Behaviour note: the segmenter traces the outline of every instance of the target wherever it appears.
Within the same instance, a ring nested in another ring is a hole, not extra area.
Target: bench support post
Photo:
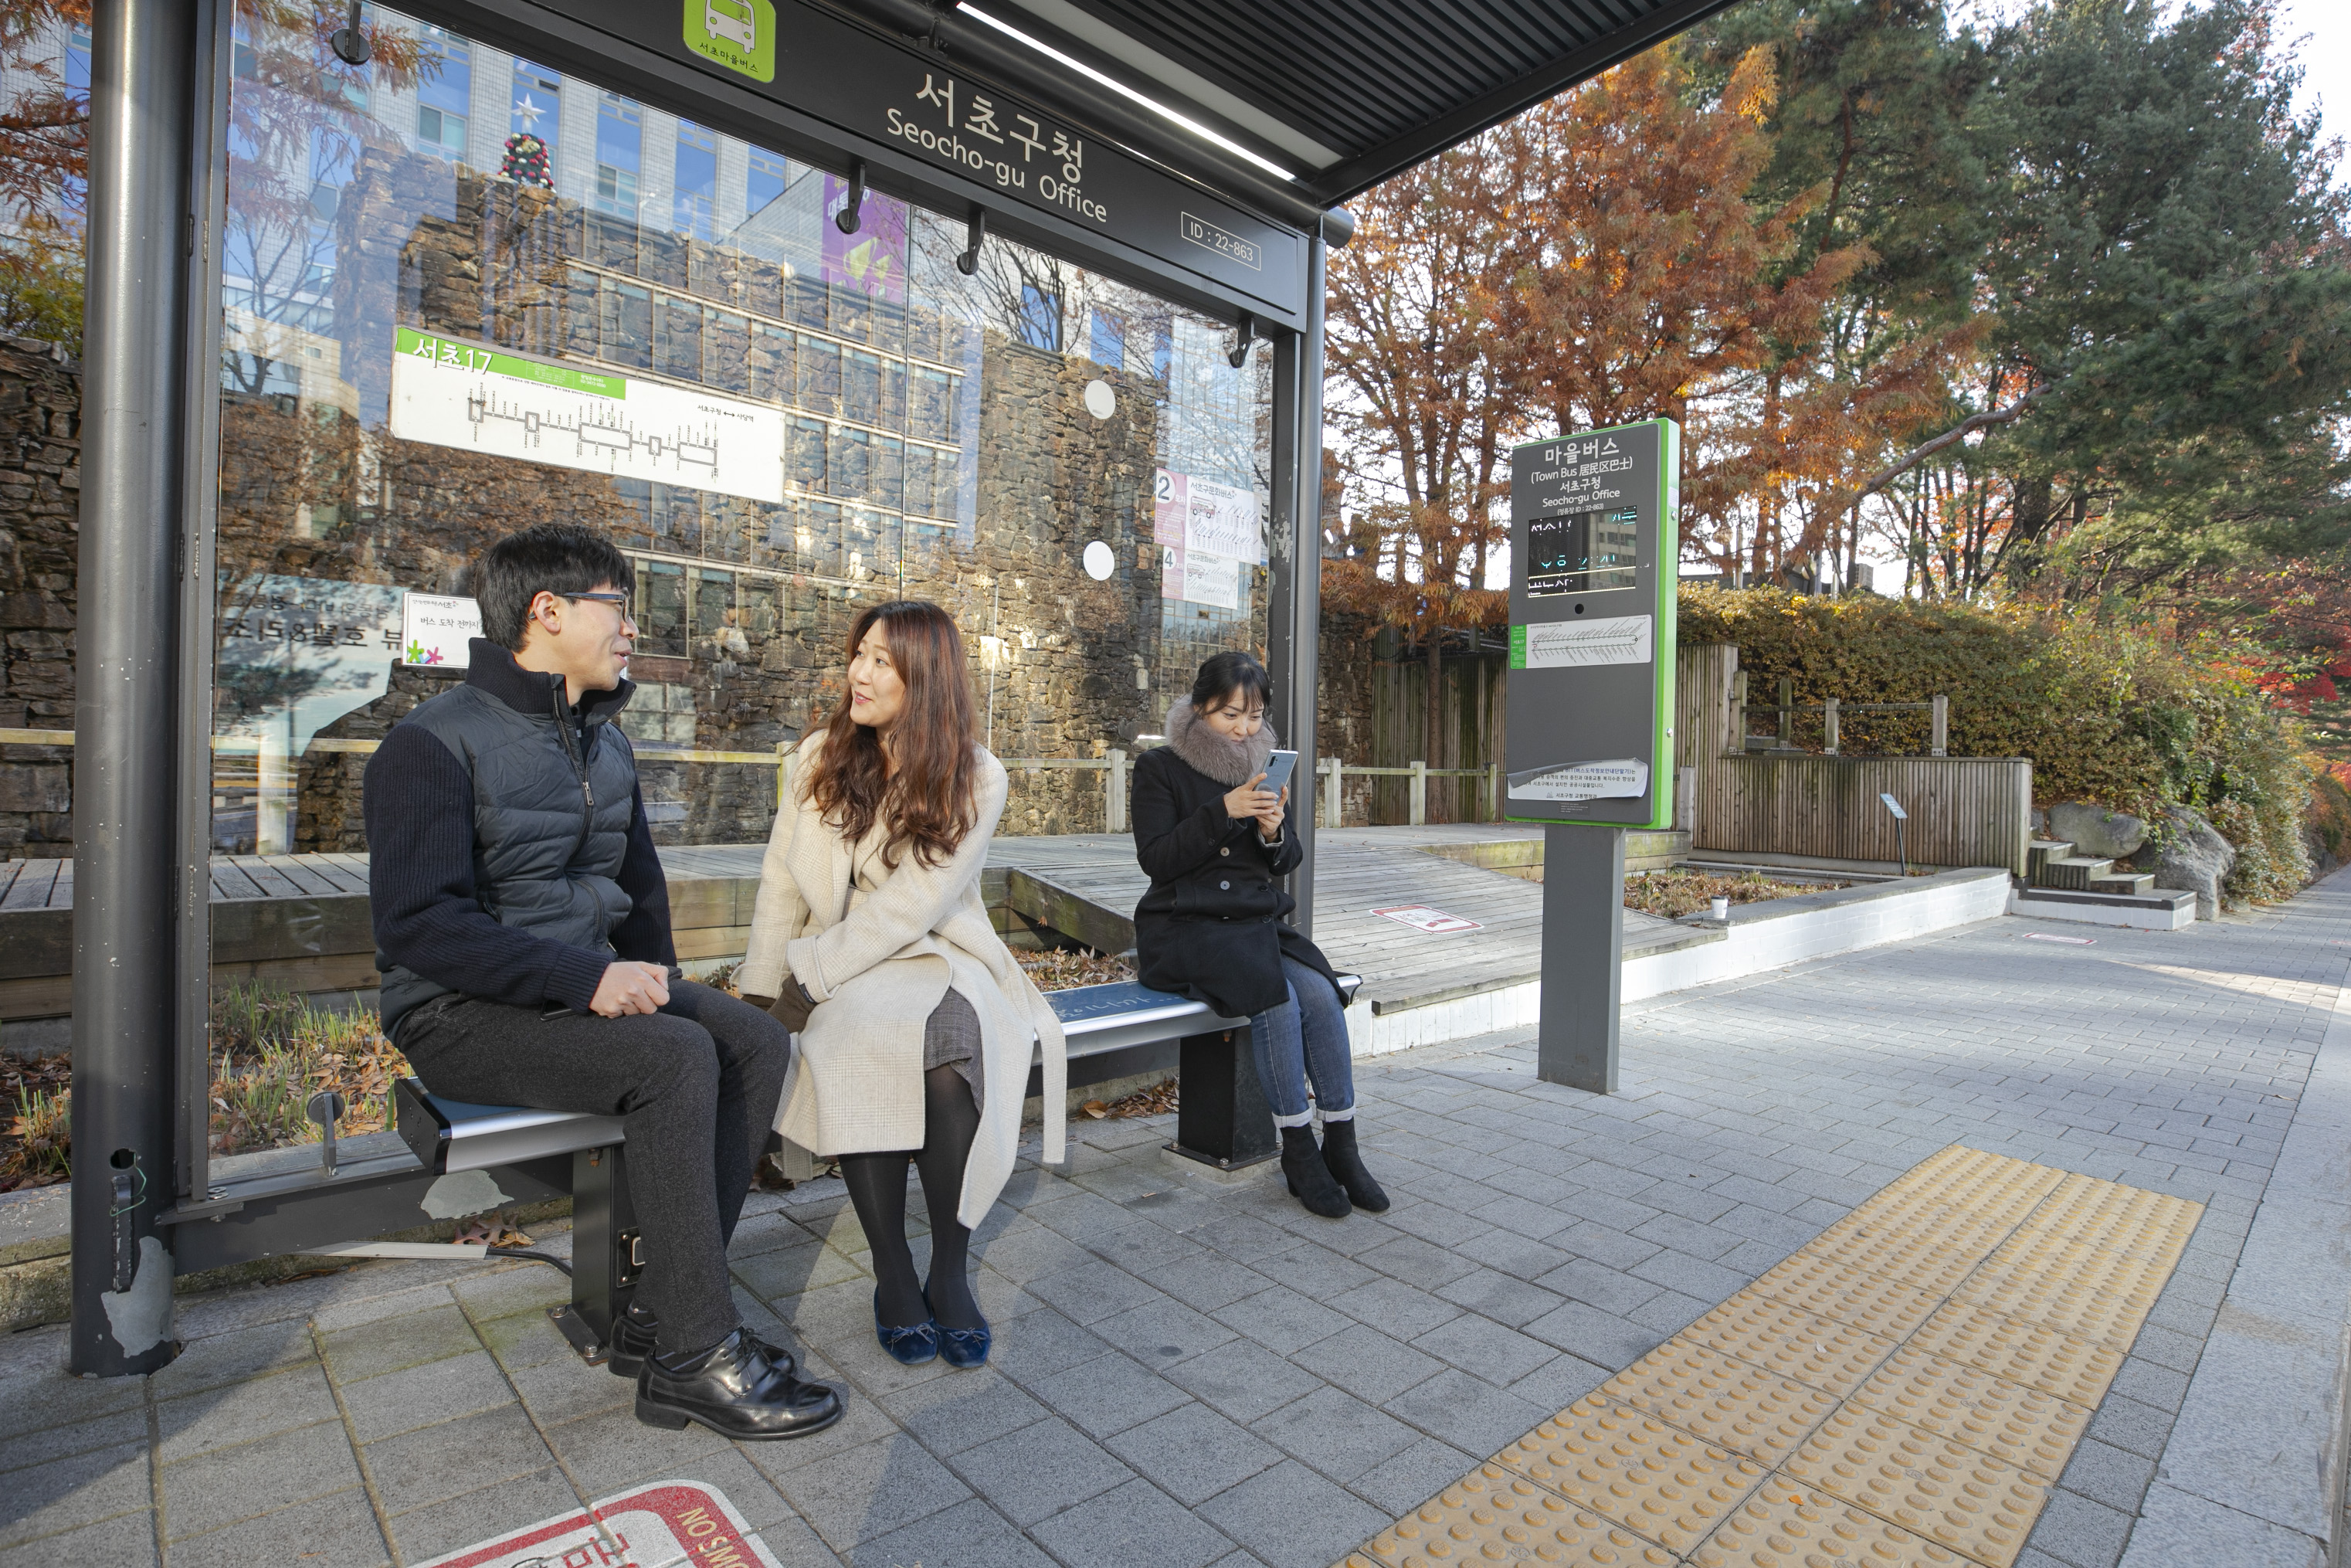
[[[602,1364],[610,1356],[612,1326],[626,1310],[643,1265],[641,1241],[627,1186],[624,1146],[577,1151],[572,1156],[573,1229],[572,1298],[569,1304],[549,1309],[549,1314],[576,1350],[590,1364]]]
[[[1258,1076],[1248,1027],[1186,1037],[1180,1043],[1180,1093],[1176,1138],[1171,1151],[1228,1172],[1272,1158],[1280,1152],[1270,1107]]]

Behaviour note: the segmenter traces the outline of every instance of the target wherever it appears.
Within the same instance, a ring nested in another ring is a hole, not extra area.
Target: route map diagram
[[[1511,628],[1510,667],[1522,670],[1645,663],[1650,658],[1654,619],[1649,614],[1516,625]]]
[[[517,355],[479,343],[398,329],[392,364],[391,433],[401,439],[773,502],[784,499],[785,418],[778,409],[672,385]]]

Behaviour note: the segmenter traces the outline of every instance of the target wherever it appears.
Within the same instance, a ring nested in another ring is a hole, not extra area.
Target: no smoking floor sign
[[[750,1534],[743,1518],[718,1489],[688,1480],[665,1480],[641,1486],[583,1509],[510,1531],[505,1535],[432,1560],[418,1568],[782,1568],[776,1558]]]

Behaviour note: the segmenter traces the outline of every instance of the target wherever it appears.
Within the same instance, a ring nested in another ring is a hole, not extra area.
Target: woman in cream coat
[[[984,1363],[991,1338],[967,1280],[968,1236],[1000,1193],[1015,1161],[1032,1047],[1042,1047],[1045,1162],[1064,1158],[1065,1054],[1060,1021],[995,932],[979,894],[981,869],[1008,791],[1003,767],[976,741],[965,652],[953,619],[933,603],[897,601],[869,607],[852,629],[848,693],[825,727],[802,744],[793,786],[771,833],[739,988],[798,1030],[799,1048],[775,1126],[788,1141],[838,1161],[874,1260],[876,1336],[892,1354],[912,1365],[942,1354],[956,1366]],[[919,1170],[932,1228],[931,1274],[918,1283],[905,1234],[905,1172],[910,1158]]]

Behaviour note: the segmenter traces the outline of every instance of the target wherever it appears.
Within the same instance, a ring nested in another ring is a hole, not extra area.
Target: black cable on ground
[[[568,1278],[573,1273],[570,1262],[549,1253],[530,1249],[491,1245],[485,1248],[486,1256],[539,1261],[555,1267]]]

